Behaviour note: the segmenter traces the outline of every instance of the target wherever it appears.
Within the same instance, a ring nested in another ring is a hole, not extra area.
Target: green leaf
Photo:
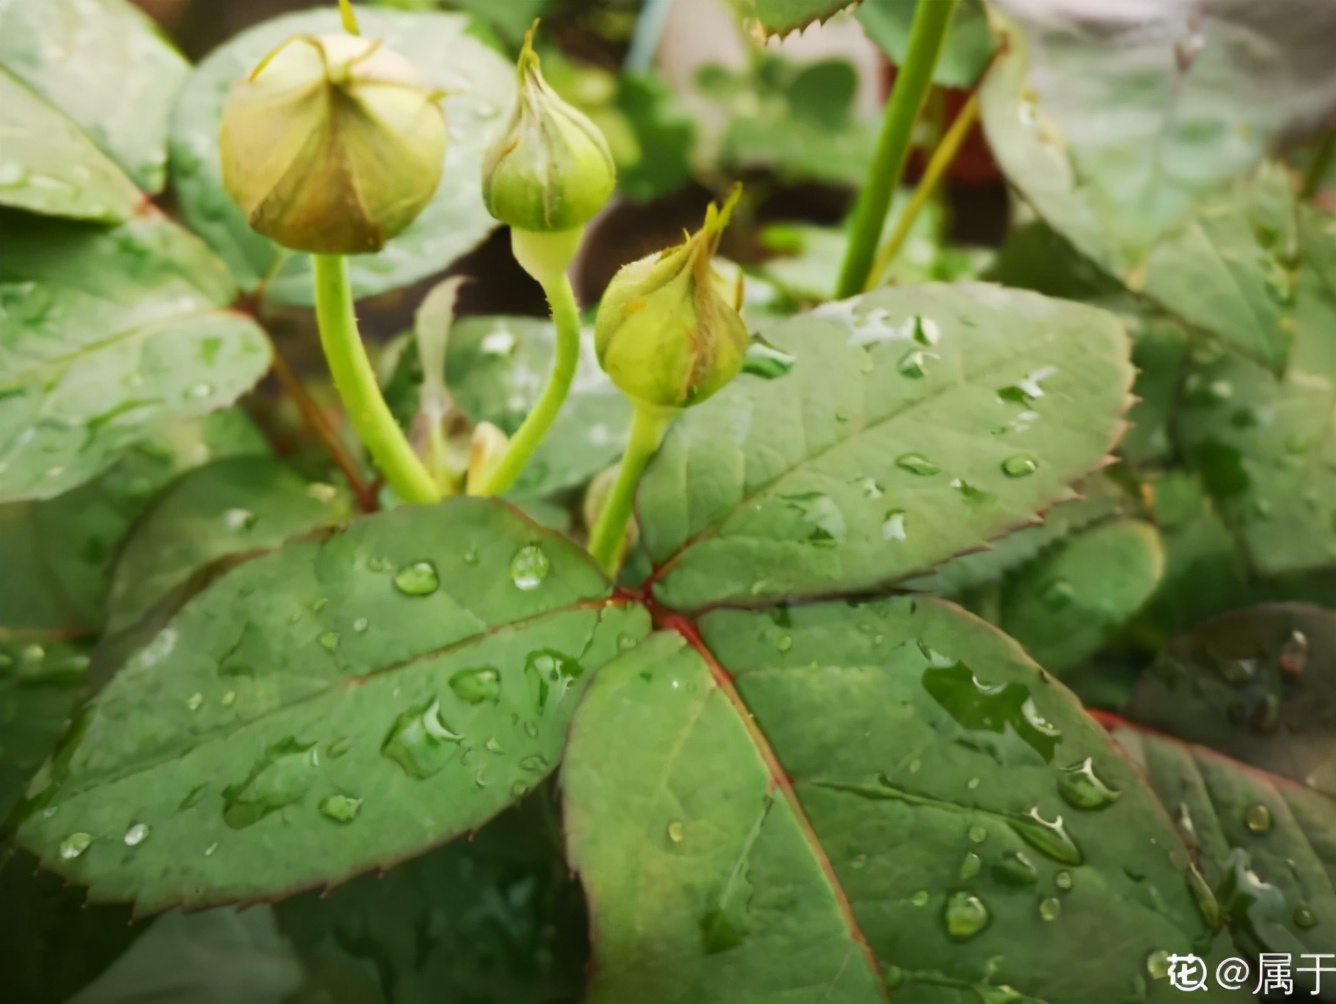
[[[1180,76],[1175,66],[1170,25],[1074,33],[1031,25],[1007,29],[1008,42],[981,89],[982,113],[992,149],[1005,173],[1040,216],[1100,267],[1187,322],[1211,332],[1276,371],[1283,366],[1289,341],[1288,307],[1294,205],[1287,181],[1277,169],[1246,178],[1284,134],[1310,113],[1311,96],[1286,74],[1240,74],[1256,26],[1230,25],[1226,9],[1203,14],[1206,44],[1195,57],[1189,75]],[[1120,127],[1104,127],[1116,109]]]
[[[1215,617],[1170,642],[1152,669],[1141,676],[1126,712],[1135,721],[1296,781],[1336,799],[1336,763],[1331,754],[1336,745],[1336,610],[1295,603],[1257,606]]]
[[[1031,520],[1050,505],[1073,497],[1067,485],[1098,465],[1120,433],[1131,377],[1125,334],[1113,317],[1091,308],[979,283],[884,290],[821,308],[765,330],[766,339],[798,360],[790,373],[772,381],[746,375],[677,421],[641,485],[638,501],[643,541],[656,566],[655,594],[677,610],[724,602],[754,605],[772,598],[858,592],[880,588],[914,576]]]
[[[1184,384],[1184,400],[1177,413],[1176,434],[1184,452],[1203,478],[1223,517],[1243,545],[1253,568],[1264,576],[1336,567],[1336,388],[1336,252],[1336,218],[1305,208],[1300,217],[1301,260],[1293,295],[1294,342],[1288,367],[1282,378],[1235,353],[1225,352],[1192,367]]]
[[[900,597],[875,603],[806,605],[767,613],[721,610],[704,615],[699,636],[660,634],[600,672],[576,713],[562,776],[570,852],[589,896],[595,960],[593,1001],[879,1001],[883,979],[898,1001],[1035,1000],[1051,1004],[1178,999],[1156,963],[1162,953],[1193,951],[1215,962],[1225,947],[1193,899],[1187,853],[1154,796],[1077,700],[999,633],[947,604]],[[1213,990],[1204,1000],[1251,999]]]
[[[744,17],[752,17],[767,34],[782,35],[804,28],[815,22],[827,20],[857,0],[733,0]]]
[[[1157,528],[1140,520],[1113,520],[1073,536],[1016,572],[1003,586],[999,626],[1023,645],[1035,660],[1057,674],[1073,667],[1102,650],[1154,593],[1163,571],[1164,557]]]
[[[618,161],[618,190],[627,198],[640,201],[649,201],[678,190],[690,182],[693,176],[691,158],[697,135],[696,122],[687,112],[676,95],[659,76],[648,74],[619,76],[614,106],[625,116],[634,140],[635,157]]]
[[[113,631],[128,627],[195,570],[225,557],[268,551],[300,533],[345,522],[351,509],[347,493],[325,484],[309,484],[281,462],[262,455],[222,460],[186,473],[164,492],[125,542],[117,561],[110,596],[109,628]]]
[[[0,65],[68,116],[144,191],[157,194],[166,183],[168,120],[179,89],[190,70],[185,60],[161,35],[144,12],[125,0],[11,0],[0,6]],[[7,118],[15,111],[9,100],[4,99]]]
[[[470,35],[471,18],[447,13],[415,13],[359,8],[362,30],[414,62],[429,81],[449,94],[442,104],[451,133],[443,183],[421,216],[378,255],[353,257],[350,264],[354,293],[359,298],[401,287],[440,271],[476,246],[498,225],[486,210],[481,197],[482,153],[502,124],[516,90],[514,70],[496,51]],[[273,303],[309,305],[313,299],[309,256],[284,250],[253,230],[223,187],[217,140],[223,105],[230,86],[291,34],[342,32],[339,11],[329,4],[322,9],[280,16],[237,36],[209,56],[190,76],[175,110],[170,143],[173,179],[188,223],[224,258],[246,292],[259,292]]]
[[[1283,953],[1294,958],[1294,999],[1307,1000],[1318,991],[1306,953],[1329,953],[1336,936],[1336,801],[1313,790],[1252,769],[1202,747],[1178,743],[1167,737],[1123,726],[1115,728],[1113,736],[1143,767],[1148,779],[1196,853],[1204,880],[1203,901],[1214,904],[1233,934],[1238,949],[1245,953]]]
[[[5,238],[0,245],[0,451],[0,501],[53,497],[96,477],[126,449],[164,425],[210,412],[234,401],[267,372],[271,352],[265,334],[247,317],[221,309],[235,292],[222,267],[192,236],[156,214],[139,217],[110,232],[77,224],[10,215],[1,219]]]
[[[643,609],[609,597],[609,584],[581,551],[564,539],[537,528],[498,502],[457,498],[437,506],[407,508],[361,520],[322,540],[297,542],[233,569],[187,603],[88,705],[74,740],[57,755],[45,785],[35,785],[17,837],[49,866],[105,899],[131,899],[140,911],[263,899],[383,868],[478,826],[537,784],[557,762],[574,700],[596,668],[649,629]]]
[[[951,88],[972,88],[991,59],[997,43],[989,28],[987,13],[980,0],[965,0],[958,5],[941,54],[934,69],[933,78],[935,83]],[[907,52],[911,26],[920,0],[874,0],[858,6],[854,15],[862,24],[867,34],[897,66],[902,62]]]
[[[82,696],[85,673],[89,660],[82,648],[59,642],[28,643],[0,640],[0,823],[4,820],[19,800],[24,788],[56,746]]]
[[[6,151],[0,165],[0,204],[37,213],[109,223],[125,220],[133,214],[142,196],[121,170],[88,139],[72,121],[0,66],[0,104],[5,110]]]
[[[259,432],[240,410],[228,410],[160,429],[132,448],[101,476],[52,500],[0,505],[0,564],[7,572],[0,580],[0,628],[71,635],[101,629],[107,617],[106,605],[114,563],[125,536],[159,491],[181,472],[214,459],[244,454],[264,454],[270,449]]]
[[[307,964],[311,983],[330,994],[358,990],[352,1000],[407,1004],[572,1004],[580,998],[588,949],[583,898],[565,863],[555,805],[544,790],[493,820],[468,841],[459,840],[399,866],[383,876],[365,875],[323,896],[311,892],[279,903],[276,909],[283,930]]]

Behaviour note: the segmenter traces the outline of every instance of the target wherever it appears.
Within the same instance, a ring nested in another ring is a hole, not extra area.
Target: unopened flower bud
[[[595,345],[599,361],[614,383],[635,402],[659,408],[682,408],[705,400],[733,379],[741,368],[749,341],[748,329],[730,297],[728,285],[710,263],[741,190],[736,190],[721,210],[711,204],[703,228],[681,245],[624,266],[613,279],[602,301],[595,325]]]
[[[443,171],[447,137],[439,95],[411,62],[376,41],[345,35],[300,35],[286,41],[232,88],[224,109],[220,137],[223,177],[228,190],[248,216],[251,226],[287,248],[321,254],[356,254],[376,251],[417,217],[436,191]]]
[[[495,218],[517,230],[545,233],[568,231],[584,226],[606,205],[615,187],[615,165],[605,137],[586,115],[562,99],[543,78],[539,59],[532,46],[533,32],[531,28],[518,61],[519,93],[516,105],[503,136],[488,150],[484,161],[483,192],[487,208]]]

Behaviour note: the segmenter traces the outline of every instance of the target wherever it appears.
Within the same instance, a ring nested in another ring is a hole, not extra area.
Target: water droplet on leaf
[[[1274,822],[1273,813],[1269,807],[1261,803],[1254,803],[1245,810],[1244,817],[1244,824],[1249,831],[1255,834],[1266,834],[1272,829]]]
[[[314,778],[317,764],[317,754],[314,743],[303,743],[293,738],[288,738],[270,746],[254,764],[249,774],[241,783],[224,788],[224,821],[235,830],[251,826],[271,813],[301,800]]]
[[[61,841],[58,848],[60,858],[67,861],[76,859],[83,855],[94,840],[93,836],[85,832],[74,832]]]
[[[147,839],[152,829],[146,823],[138,823],[131,826],[124,835],[123,840],[126,845],[132,847],[137,846]]]
[[[965,941],[977,936],[988,924],[991,918],[986,905],[977,896],[964,892],[955,892],[949,897],[945,906],[943,916],[949,936],[954,940]]]
[[[335,794],[322,799],[319,805],[320,814],[333,821],[345,824],[354,821],[360,811],[364,800],[341,794]]]
[[[538,545],[530,544],[519,549],[512,558],[510,566],[510,574],[513,584],[522,591],[531,591],[539,587],[550,572],[550,561],[546,554]]]
[[[1038,461],[1030,455],[1019,454],[1007,458],[1002,463],[1002,470],[1009,477],[1017,478],[1031,475],[1038,470]]]
[[[1057,919],[1061,911],[1061,903],[1057,898],[1049,897],[1041,901],[1039,905],[1039,913],[1042,919],[1047,922],[1051,922]]]
[[[494,667],[489,666],[460,670],[452,675],[449,680],[450,687],[459,698],[469,704],[480,704],[486,702],[498,702],[501,694],[501,679],[499,671]]]
[[[439,700],[433,700],[427,704],[402,713],[392,725],[382,747],[382,754],[396,763],[412,778],[425,779],[439,772],[457,754],[462,736],[450,729],[442,718]]]
[[[1084,810],[1095,810],[1104,808],[1116,801],[1121,793],[1108,787],[1094,772],[1092,758],[1087,757],[1084,761],[1058,770],[1058,786],[1060,794],[1066,802],[1076,808]]]
[[[439,587],[439,577],[434,565],[427,561],[419,561],[402,567],[395,575],[393,581],[395,588],[404,595],[415,597],[427,596],[435,592]]]
[[[895,459],[898,467],[913,474],[921,476],[930,476],[939,473],[941,469],[938,465],[927,459],[922,453],[911,452],[900,455]]]

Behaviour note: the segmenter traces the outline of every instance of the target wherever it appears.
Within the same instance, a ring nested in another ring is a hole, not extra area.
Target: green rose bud
[[[729,297],[726,281],[712,268],[711,260],[741,191],[737,188],[721,210],[712,204],[708,209],[704,227],[683,244],[625,266],[615,275],[602,301],[595,324],[595,344],[599,362],[617,386],[636,403],[662,409],[683,408],[703,401],[732,380],[741,368],[749,342],[748,328]]]
[[[247,214],[252,227],[287,248],[321,254],[342,255],[375,252],[417,217],[438,188],[444,164],[447,135],[438,95],[412,63],[375,41],[358,37],[300,35],[288,40],[233,86],[224,109],[220,137],[223,177],[228,191]]]
[[[532,46],[534,29],[530,29],[518,61],[519,95],[505,134],[488,150],[484,161],[483,192],[487,208],[495,218],[517,230],[550,233],[568,231],[584,226],[606,205],[615,187],[615,166],[605,137],[587,116],[558,96],[543,77],[539,59]]]

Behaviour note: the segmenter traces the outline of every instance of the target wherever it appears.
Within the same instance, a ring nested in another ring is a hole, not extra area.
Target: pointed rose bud
[[[606,205],[615,187],[615,167],[606,139],[594,123],[583,113],[562,99],[545,80],[532,44],[534,29],[530,29],[518,61],[519,89],[518,101],[503,135],[489,150],[484,159],[483,190],[487,208],[495,218],[517,230],[545,233],[572,231],[587,224]]]
[[[732,380],[740,370],[749,342],[748,328],[733,303],[733,291],[710,263],[741,190],[737,188],[721,210],[711,204],[703,228],[680,245],[623,267],[614,277],[602,301],[595,324],[595,344],[599,362],[617,386],[636,403],[659,408],[680,408],[702,402]]]
[[[412,63],[373,40],[341,35],[320,36],[300,35],[288,40],[233,86],[223,112],[220,141],[224,183],[255,229],[287,248],[314,253],[346,255],[376,251],[417,217],[438,188],[444,164],[447,137],[439,95]]]

